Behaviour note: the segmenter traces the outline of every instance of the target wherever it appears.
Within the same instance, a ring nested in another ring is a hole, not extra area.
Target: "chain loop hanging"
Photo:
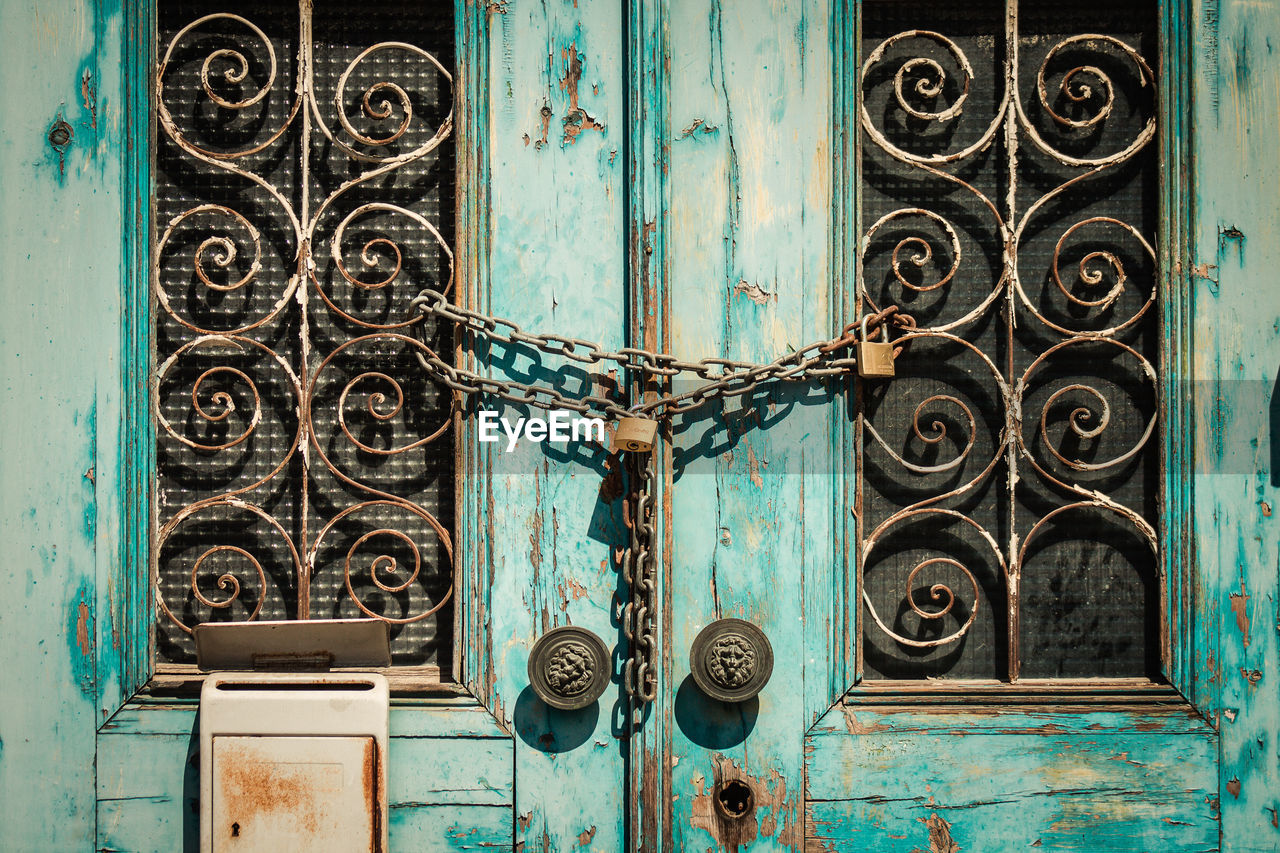
[[[767,381],[803,382],[843,375],[856,370],[856,358],[835,355],[859,341],[861,320],[852,321],[834,338],[813,342],[766,363],[715,357],[694,361],[682,360],[671,354],[629,347],[611,351],[594,342],[547,333],[528,333],[515,321],[465,309],[450,302],[442,292],[426,289],[412,301],[413,311],[439,318],[496,343],[523,345],[591,367],[610,361],[646,379],[664,379],[687,373],[708,381],[683,393],[662,395],[630,408],[604,396],[567,394],[555,388],[484,376],[474,371],[448,363],[436,355],[419,354],[417,358],[427,372],[450,389],[469,394],[481,393],[546,410],[567,410],[584,415],[594,413],[613,419],[628,417],[658,418],[688,412],[712,400],[748,394]],[[915,327],[915,320],[892,305],[865,318],[867,335],[877,334],[884,323],[906,331]],[[900,355],[904,346],[897,345],[894,355]]]
[[[633,725],[639,727],[643,706],[656,698],[657,681],[656,674],[656,581],[654,575],[652,510],[655,478],[653,452],[627,453],[629,490],[624,508],[624,522],[629,532],[629,542],[621,561],[623,576],[630,592],[630,600],[624,605],[621,621],[624,634],[628,642],[629,654],[624,665],[623,686],[631,702]]]
[[[693,361],[682,360],[671,354],[630,347],[611,352],[595,342],[548,333],[528,333],[515,321],[462,308],[437,290],[423,290],[412,302],[413,312],[449,321],[458,329],[504,345],[522,345],[587,366],[612,363],[633,372],[638,381],[664,380],[682,374],[692,374],[706,381],[692,390],[658,396],[629,408],[609,397],[587,394],[571,396],[555,388],[484,376],[470,369],[453,365],[433,354],[418,352],[417,358],[427,373],[450,389],[467,394],[484,394],[550,411],[567,410],[581,415],[598,414],[615,420],[637,417],[657,419],[691,411],[710,401],[748,394],[765,382],[827,379],[856,371],[857,359],[839,354],[890,325],[902,331],[916,328],[914,319],[894,305],[847,324],[837,337],[813,342],[768,362],[753,362],[716,357]],[[657,616],[653,516],[655,471],[653,451],[639,452],[627,452],[628,491],[624,505],[624,521],[630,536],[619,565],[630,594],[620,619],[629,650],[621,680],[630,701],[632,725],[639,726],[644,706],[657,698]],[[894,346],[894,357],[901,356],[905,343]]]

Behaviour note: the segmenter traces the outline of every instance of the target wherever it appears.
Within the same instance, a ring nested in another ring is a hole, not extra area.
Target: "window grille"
[[[1156,426],[1159,271],[1156,266],[1157,168],[1155,51],[1156,11],[1151,3],[866,3],[863,7],[859,110],[861,251],[860,296],[870,309],[896,303],[919,321],[893,381],[866,386],[859,420],[860,670],[867,681],[949,679],[1012,681],[1040,678],[1158,679],[1162,654],[1160,561],[1157,549],[1159,447]]]
[[[235,12],[196,0],[160,3],[155,104],[153,272],[157,470],[154,519],[158,658],[162,665],[194,661],[191,629],[204,621],[370,617],[390,622],[395,664],[448,668],[451,651],[455,399],[418,369],[415,354],[430,349],[446,355],[453,343],[447,329],[418,329],[408,301],[422,288],[448,289],[452,283],[454,184],[452,130],[453,3],[353,4],[324,0],[255,3]]]

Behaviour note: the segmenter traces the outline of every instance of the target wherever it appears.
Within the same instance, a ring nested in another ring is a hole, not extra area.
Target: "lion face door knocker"
[[[576,710],[587,707],[600,697],[610,681],[611,666],[609,653],[602,640],[589,630],[574,626],[561,626],[546,633],[534,644],[528,663],[528,676],[532,690],[549,706],[562,710]]]
[[[742,619],[726,618],[711,623],[698,634],[692,645],[690,655],[690,669],[695,682],[706,695],[724,702],[743,702],[755,697],[770,679],[773,665],[772,647],[763,632],[755,625]]]

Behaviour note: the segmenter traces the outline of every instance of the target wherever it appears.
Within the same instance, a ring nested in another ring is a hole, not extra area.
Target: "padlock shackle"
[[[861,340],[868,341],[868,325],[869,321],[873,315],[869,313],[863,316],[860,323]],[[889,343],[888,330],[888,323],[882,320],[880,328],[883,343]]]

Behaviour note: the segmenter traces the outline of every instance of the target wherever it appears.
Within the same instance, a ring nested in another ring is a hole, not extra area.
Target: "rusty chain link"
[[[568,410],[585,416],[594,412],[615,419],[638,417],[654,419],[691,411],[712,400],[749,394],[763,382],[823,379],[854,371],[857,359],[832,355],[859,342],[864,329],[869,338],[886,324],[910,331],[917,325],[912,317],[893,305],[846,325],[838,337],[814,342],[768,362],[760,363],[715,357],[694,361],[681,360],[671,354],[631,348],[608,351],[595,342],[548,333],[528,333],[516,322],[453,305],[443,293],[426,288],[412,301],[412,308],[423,315],[438,317],[496,343],[523,345],[588,366],[611,362],[648,380],[669,378],[686,372],[708,381],[687,392],[661,395],[630,409],[607,397],[587,394],[570,396],[555,388],[487,377],[469,369],[449,364],[434,354],[416,353],[425,371],[450,389],[467,394],[481,393],[547,410]],[[631,701],[634,725],[638,725],[643,706],[656,698],[656,590],[653,553],[654,454],[648,451],[628,454],[629,491],[624,506],[624,520],[630,539],[621,559],[621,570],[631,598],[624,606],[620,621],[630,650],[623,671],[623,686]],[[902,354],[904,343],[894,346],[894,358]]]
[[[654,576],[652,508],[653,504],[654,458],[652,452],[628,453],[629,494],[624,506],[624,523],[629,531],[629,542],[621,561],[623,577],[630,591],[630,601],[624,606],[621,621],[624,634],[628,642],[629,654],[624,667],[623,684],[633,709],[633,724],[639,726],[642,707],[656,698],[657,681],[654,660],[657,649],[655,633],[656,619],[656,585]]]
[[[861,320],[849,323],[836,338],[813,342],[768,362],[762,363],[715,357],[694,361],[681,360],[671,354],[633,348],[610,351],[593,342],[554,334],[525,332],[515,321],[472,311],[450,303],[444,294],[427,288],[412,301],[413,309],[427,316],[438,317],[492,341],[504,344],[520,344],[588,366],[611,362],[651,379],[668,378],[687,372],[709,381],[684,393],[662,395],[630,409],[604,396],[586,395],[569,396],[554,388],[487,377],[466,368],[452,365],[437,356],[417,355],[425,370],[449,388],[466,394],[483,393],[550,411],[562,409],[585,415],[594,412],[613,418],[669,416],[690,411],[714,399],[744,395],[769,381],[802,381],[839,376],[856,369],[856,358],[831,355],[858,342]],[[892,305],[867,317],[867,335],[878,332],[884,322],[902,329],[915,328],[915,320]],[[901,354],[902,346],[896,346],[895,357]]]

